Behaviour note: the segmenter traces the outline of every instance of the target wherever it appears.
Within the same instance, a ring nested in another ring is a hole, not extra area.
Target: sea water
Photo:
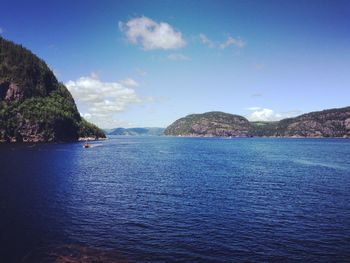
[[[250,261],[325,261],[350,261],[350,139],[320,139],[237,138],[230,139],[208,138],[146,137],[127,137],[119,136],[93,144],[93,148],[83,149],[83,143],[0,145],[0,262],[45,261],[36,251],[48,251],[53,248],[73,244],[87,248],[116,253],[128,261],[196,261],[205,262]]]

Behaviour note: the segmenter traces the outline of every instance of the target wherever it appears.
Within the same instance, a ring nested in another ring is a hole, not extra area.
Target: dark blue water
[[[81,143],[63,144],[44,144],[31,147],[27,145],[0,145],[0,262],[19,262],[39,248],[52,247],[68,244],[78,244],[92,248],[120,253],[128,261],[201,261],[214,262],[237,261],[311,261],[350,261],[350,140],[336,139],[238,139],[139,137],[116,137],[99,143],[90,149],[83,149]]]

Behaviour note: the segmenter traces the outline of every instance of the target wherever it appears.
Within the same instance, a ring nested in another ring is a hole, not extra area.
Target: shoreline
[[[275,139],[346,139],[350,139],[350,136],[338,137],[313,137],[291,136],[239,136],[235,137],[217,136],[210,136],[188,135],[161,135],[159,136],[149,136],[152,137],[158,137],[181,138],[196,138],[229,139],[252,139],[256,138]],[[14,140],[8,141],[0,140],[0,145],[5,144],[49,144],[72,143],[78,143],[86,141],[90,142],[95,141],[101,141],[110,140],[107,135],[106,138],[84,137],[79,137],[78,139],[69,141],[24,141],[18,142]],[[129,137],[140,137],[140,136],[126,136]],[[148,136],[141,136],[146,138]]]
[[[108,139],[107,135],[105,138],[101,138],[97,137],[99,138],[93,137],[79,137],[77,141],[79,142],[84,141],[99,141],[106,140]]]
[[[285,138],[292,139],[350,139],[350,136],[336,137],[312,136],[314,137],[292,136],[231,136],[233,137],[227,136],[213,136],[189,135],[163,135],[160,137],[169,137],[188,138],[216,138],[229,139],[248,138],[246,139],[253,138],[272,138],[281,139]]]
[[[66,143],[70,143],[88,141],[99,141],[108,140],[107,135],[105,138],[87,137],[80,137],[74,140],[60,141],[51,141],[33,140],[22,141],[10,140],[11,141],[4,140],[0,140],[0,145],[3,144],[43,144],[50,143],[48,144]]]

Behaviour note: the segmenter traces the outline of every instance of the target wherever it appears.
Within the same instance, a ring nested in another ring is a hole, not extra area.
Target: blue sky
[[[156,126],[165,127],[178,118],[188,114],[217,110],[243,115],[252,120],[276,120],[306,112],[350,105],[350,1],[203,1],[51,1],[15,1],[1,0],[0,32],[2,36],[26,47],[45,60],[60,81],[65,83],[73,95],[83,116],[104,128],[123,126]]]

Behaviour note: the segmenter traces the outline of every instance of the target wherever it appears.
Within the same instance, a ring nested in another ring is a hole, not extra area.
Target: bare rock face
[[[245,137],[249,136],[250,125],[248,120],[241,116],[220,112],[208,112],[203,114],[195,114],[189,115],[176,121],[168,127],[166,129],[164,132],[165,135],[182,136],[194,136],[217,137]]]
[[[344,123],[346,129],[349,130],[350,130],[350,118],[347,118]]]
[[[0,101],[7,101],[9,102],[14,101],[18,101],[23,100],[24,96],[24,94],[23,92],[16,83],[7,81],[4,81],[0,83]]]
[[[7,91],[6,95],[5,100],[10,101],[17,101],[22,100],[24,96],[23,97],[23,92],[21,92],[20,88],[14,83],[10,83],[9,88]]]

